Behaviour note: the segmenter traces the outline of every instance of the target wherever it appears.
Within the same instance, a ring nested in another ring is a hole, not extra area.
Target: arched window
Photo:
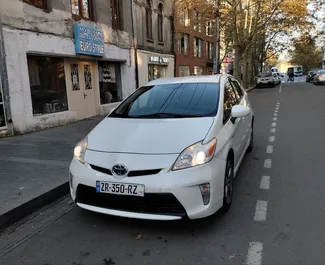
[[[146,5],[146,30],[147,38],[152,39],[152,10],[150,0],[147,0]]]
[[[163,42],[163,6],[161,2],[158,6],[158,24],[157,22],[158,26],[158,40],[159,42]]]

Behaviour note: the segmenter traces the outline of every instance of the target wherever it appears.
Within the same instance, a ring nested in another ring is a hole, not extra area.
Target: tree
[[[299,65],[302,65],[306,72],[313,68],[320,68],[322,64],[322,59],[323,55],[321,50],[316,47],[316,38],[311,36],[309,33],[304,33],[304,34],[294,40],[294,47],[290,52],[290,54],[292,58],[291,63]]]

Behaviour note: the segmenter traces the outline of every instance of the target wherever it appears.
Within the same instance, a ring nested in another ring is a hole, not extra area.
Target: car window
[[[237,100],[238,104],[240,102],[244,94],[244,93],[240,85],[236,80],[232,79],[231,78],[231,83],[234,89],[234,90]]]
[[[325,70],[322,70],[318,72],[319,74],[324,75],[325,74]]]
[[[141,87],[121,104],[109,117],[134,118],[172,118],[195,117],[202,117],[215,116],[217,113],[219,101],[219,96],[220,92],[218,83],[178,83],[176,84],[166,84]]]
[[[225,124],[230,117],[232,107],[237,104],[236,95],[233,88],[230,83],[229,80],[226,80],[225,84],[224,93],[224,100],[223,119],[223,123]]]

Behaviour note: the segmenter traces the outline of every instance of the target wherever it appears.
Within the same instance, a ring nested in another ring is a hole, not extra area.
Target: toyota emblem
[[[127,170],[126,166],[125,166],[121,164],[117,164],[113,166],[112,171],[115,175],[119,176],[123,176],[127,174],[128,170]]]

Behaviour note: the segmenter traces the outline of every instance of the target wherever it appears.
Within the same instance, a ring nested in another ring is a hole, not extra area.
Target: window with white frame
[[[194,37],[194,57],[202,57],[202,49],[203,43],[202,39]]]
[[[189,53],[189,35],[187,34],[181,34],[178,40],[178,54],[188,55]]]

